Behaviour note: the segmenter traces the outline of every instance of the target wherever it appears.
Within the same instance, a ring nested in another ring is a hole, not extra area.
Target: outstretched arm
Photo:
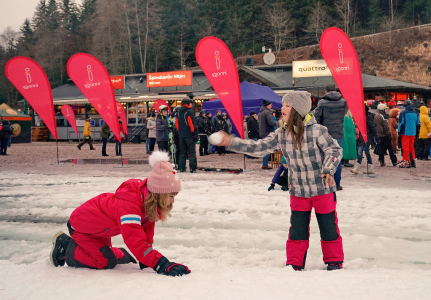
[[[245,140],[231,136],[227,135],[226,133],[222,133],[223,137],[223,141],[217,146],[223,146],[227,147],[227,150],[235,152],[247,154],[255,156],[262,157],[268,154],[273,152],[279,148],[278,141],[278,132],[283,129],[279,129],[274,133],[269,134],[265,139],[261,139],[257,141],[249,140]]]

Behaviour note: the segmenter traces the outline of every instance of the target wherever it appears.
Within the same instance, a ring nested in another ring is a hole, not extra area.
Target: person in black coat
[[[198,133],[200,141],[199,150],[199,155],[201,156],[208,155],[208,140],[207,135],[209,135],[210,134],[208,126],[207,119],[205,116],[205,111],[201,111],[199,114],[198,118],[196,120],[198,129]]]
[[[249,139],[256,140],[260,138],[259,133],[259,125],[257,120],[258,118],[255,112],[251,110],[250,115],[250,116],[246,118],[246,120],[248,136]]]
[[[195,173],[197,168],[196,148],[195,144],[198,140],[198,133],[196,125],[196,121],[194,116],[194,112],[190,109],[192,101],[188,98],[184,98],[182,101],[182,106],[179,111],[178,116],[176,120],[176,125],[179,135],[180,149],[179,166],[180,172],[185,172],[186,168],[186,163],[187,155],[189,158],[189,167],[191,173]]]
[[[13,132],[13,129],[8,120],[3,120],[2,123],[2,128],[0,132],[0,143],[1,141],[0,155],[7,155],[7,148],[9,139],[11,136]]]

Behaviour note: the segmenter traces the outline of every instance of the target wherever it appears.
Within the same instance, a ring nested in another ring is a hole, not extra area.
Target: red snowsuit
[[[73,211],[70,218],[70,225],[69,229],[72,239],[66,251],[66,262],[69,266],[97,268],[97,269],[112,268],[125,256],[124,252],[118,248],[112,247],[111,237],[121,234],[126,245],[139,262],[149,267],[153,268],[162,255],[157,251],[152,249],[155,222],[150,222],[144,210],[143,202],[148,193],[146,185],[146,180],[131,179],[122,183],[115,193],[107,193],[101,194],[87,201]]]

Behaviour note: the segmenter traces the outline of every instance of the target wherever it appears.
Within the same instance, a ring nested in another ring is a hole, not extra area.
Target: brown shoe
[[[262,166],[262,169],[272,169],[272,167],[268,166]]]

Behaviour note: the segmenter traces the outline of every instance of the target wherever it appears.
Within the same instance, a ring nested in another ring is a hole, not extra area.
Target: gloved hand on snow
[[[268,192],[272,190],[274,190],[275,184],[273,183],[272,182],[269,188],[268,187]]]
[[[180,276],[188,274],[191,272],[188,268],[187,266],[173,262],[170,262],[166,257],[162,256],[154,267],[154,270],[159,274],[161,274],[169,276]]]

